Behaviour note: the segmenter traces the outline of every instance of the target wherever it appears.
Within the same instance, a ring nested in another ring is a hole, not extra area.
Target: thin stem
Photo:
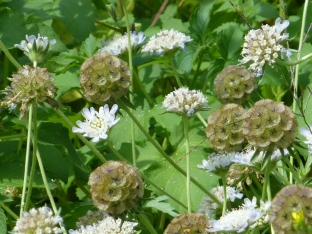
[[[21,133],[22,134],[18,134],[7,136],[2,136],[0,137],[0,141],[8,140],[13,139],[20,138],[24,138],[25,136],[25,134]]]
[[[98,158],[102,163],[105,163],[107,161],[101,153],[95,148],[93,144],[86,139],[83,135],[79,133],[75,133],[82,142],[89,147],[89,148]],[[57,113],[67,124],[71,129],[74,125],[72,123],[62,111],[58,109],[54,109]]]
[[[311,58],[312,57],[312,53],[309,54],[303,57],[302,58],[295,61],[285,61],[278,59],[276,59],[276,63],[277,63],[284,66],[293,66],[297,65],[297,66],[301,63]],[[296,76],[295,78],[295,82],[298,78],[296,80]]]
[[[21,69],[21,66],[14,58],[6,47],[0,39],[0,48],[11,62],[15,67],[19,69],[20,67]]]
[[[138,85],[139,85],[140,89],[140,90],[148,101],[150,105],[153,105],[154,102],[153,101],[149,94],[147,93],[144,86],[137,73],[135,70],[133,70],[134,74],[134,78]]]
[[[188,117],[187,115],[183,115],[184,129],[185,142],[186,150],[186,187],[186,192],[187,202],[188,212],[190,215],[191,211],[191,203],[190,186],[190,153],[189,144],[188,127]]]
[[[28,118],[28,127],[27,125],[28,130],[27,135],[26,152],[25,161],[24,176],[22,194],[20,212],[20,217],[22,217],[23,211],[24,213],[26,194],[27,182],[28,175],[29,161],[30,155],[30,151],[32,136],[31,132],[32,128],[32,121],[33,117],[34,105],[32,102],[29,107]]]
[[[94,21],[98,24],[103,25],[103,26],[118,32],[121,33],[123,33],[123,30],[120,29],[109,25],[102,22],[98,20]]]
[[[140,223],[142,223],[146,228],[149,232],[149,233],[153,234],[157,234],[157,233],[154,228],[152,224],[151,224],[149,219],[147,218],[145,214],[139,213],[137,215],[140,221]]]
[[[10,215],[16,220],[20,218],[7,206],[2,202],[0,202],[0,206]]]
[[[173,71],[175,77],[178,85],[178,87],[182,87],[182,85],[181,81],[179,77],[179,75],[176,70],[175,67],[173,59],[173,55],[168,55],[169,61]]]
[[[186,209],[187,209],[187,206],[185,205],[177,199],[158,186],[142,173],[141,174],[142,178],[143,176],[144,181],[147,181],[149,183],[159,191],[167,196],[177,203],[182,206]],[[130,164],[132,164],[127,160],[115,149],[113,145],[109,139],[107,139],[106,142],[109,147],[116,156],[122,161],[124,161]]]
[[[161,215],[159,223],[159,229],[162,230],[164,229],[164,227],[166,219],[166,213],[162,212]]]
[[[155,26],[155,25],[157,22],[161,14],[164,10],[169,1],[170,0],[164,0],[161,6],[153,20],[150,26],[152,27]]]
[[[161,147],[149,134],[128,108],[127,106],[120,101],[118,100],[117,102],[127,113],[134,121],[139,128],[142,132],[147,138],[149,142],[153,144],[153,145],[166,160],[178,171],[183,175],[186,176],[186,172],[181,168],[165,153]],[[190,177],[190,180],[200,189],[204,192],[216,203],[220,206],[222,206],[222,203],[213,195],[203,186],[195,179],[192,177]]]
[[[199,112],[196,112],[196,115],[198,118],[202,123],[206,128],[208,125],[206,121],[204,119]]]
[[[265,201],[267,197],[269,200],[269,196],[271,196],[270,190],[269,189],[270,185],[270,181],[268,180],[270,180],[269,176],[270,178],[271,167],[270,169],[271,165],[271,161],[269,158],[265,169],[264,179],[264,183],[262,191],[262,198],[261,196],[262,201]]]
[[[224,199],[223,204],[222,215],[224,215],[227,209],[227,192],[226,188],[227,190],[226,181],[226,176],[224,175],[222,176],[223,188],[223,195]]]
[[[277,178],[281,180],[285,185],[290,185],[290,183],[279,171],[275,168],[274,167],[273,172]]]

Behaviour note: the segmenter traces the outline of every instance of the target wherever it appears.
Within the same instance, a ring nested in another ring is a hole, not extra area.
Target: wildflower
[[[131,234],[138,233],[133,228],[139,224],[135,222],[124,221],[119,218],[115,219],[115,218],[107,214],[106,214],[103,219],[90,225],[83,226],[85,225],[83,225],[78,228],[78,230],[70,230],[69,233],[72,234],[96,234],[100,233],[113,234]]]
[[[78,227],[83,226],[88,227],[86,226],[91,226],[95,223],[97,223],[107,217],[107,213],[103,211],[97,210],[99,211],[93,211],[89,210],[85,216],[78,218],[79,222],[76,223],[77,228]]]
[[[111,214],[120,214],[129,209],[135,208],[138,199],[142,197],[144,192],[144,184],[141,177],[139,170],[135,167],[124,162],[112,161],[108,161],[94,170],[90,175],[88,183],[90,186],[90,192],[92,196],[92,200],[97,208]]]
[[[192,213],[190,214],[181,214],[174,218],[167,227],[164,232],[164,234],[189,233],[195,233],[208,234],[207,228],[209,227],[209,218],[203,214],[196,213]]]
[[[214,89],[216,94],[219,101],[225,104],[230,103],[242,104],[246,100],[249,98],[251,92],[257,87],[257,83],[254,75],[250,71],[246,69],[242,66],[240,67],[231,65],[224,68],[217,76],[214,81]]]
[[[103,42],[103,48],[102,48],[98,51],[101,53],[107,53],[113,55],[118,55],[124,53],[128,48],[128,36],[126,33],[125,35],[118,37],[116,37],[111,40],[107,42]],[[143,43],[146,38],[146,37],[143,32],[131,32],[130,34],[131,48],[135,48],[141,44]]]
[[[208,118],[208,125],[206,129],[206,135],[209,140],[211,145],[214,149],[219,150],[225,151],[229,153],[241,150],[243,146],[245,139],[242,133],[243,129],[242,128],[242,117],[245,112],[244,108],[239,105],[232,103],[226,104],[215,110]]]
[[[28,211],[30,212],[25,212],[23,213],[21,218],[18,219],[14,228],[13,231],[18,234],[35,233],[52,233],[56,234],[59,233],[63,233],[63,231],[58,227],[59,223],[63,223],[63,220],[59,215],[53,216],[53,213],[50,208],[46,207],[41,207],[37,209],[33,208]]]
[[[159,55],[161,55],[169,51],[179,48],[179,47],[183,49],[185,48],[185,43],[192,41],[192,39],[188,36],[187,36],[183,33],[173,30],[175,29],[172,29],[168,30],[166,29],[161,31],[155,35],[151,37],[147,44],[142,47],[142,52],[146,52],[155,53]]]
[[[306,139],[307,140],[303,142],[306,144],[307,144],[309,153],[312,154],[312,134],[309,129],[301,128],[300,131],[301,135],[305,137]],[[312,126],[309,126],[309,128],[312,128]]]
[[[162,107],[167,109],[168,112],[175,112],[179,114],[186,114],[190,116],[203,107],[207,102],[207,100],[202,93],[202,92],[195,90],[190,90],[186,87],[182,87],[168,94],[165,98]]]
[[[108,106],[107,103],[104,107],[100,107],[98,112],[92,107],[91,106],[90,110],[87,108],[83,108],[82,114],[85,118],[85,119],[84,123],[79,120],[75,123],[80,127],[78,128],[74,126],[71,130],[75,133],[83,133],[83,137],[84,136],[91,138],[92,138],[92,142],[97,142],[101,139],[107,139],[108,135],[107,134],[111,127],[115,125],[119,120],[120,118],[116,119],[115,114],[118,108],[118,104],[114,104],[111,109],[110,111]]]
[[[81,86],[85,97],[88,101],[93,102],[99,105],[103,105],[107,103],[110,99],[117,99],[127,94],[130,84],[130,71],[128,65],[123,61],[117,57],[106,53],[98,53],[89,58],[82,64],[81,68],[80,79]]]
[[[274,26],[264,25],[261,26],[261,29],[255,30],[250,30],[245,37],[245,41],[242,52],[243,58],[240,62],[244,64],[250,61],[252,62],[249,68],[255,72],[256,76],[262,75],[263,66],[267,63],[271,66],[273,66],[277,57],[280,52],[282,59],[284,55],[290,58],[291,53],[281,45],[282,42],[288,39],[289,35],[281,32],[286,29],[289,24],[289,20],[284,20],[281,25],[281,19],[277,18]]]
[[[15,44],[14,46],[22,50],[27,57],[33,62],[37,64],[38,63],[42,62],[44,58],[47,53],[52,47],[56,42],[56,40],[54,39],[49,41],[47,37],[42,37],[39,33],[37,39],[35,35],[31,35],[31,36],[26,35],[26,41],[24,40],[21,41],[21,44]]]
[[[211,217],[216,211],[216,210],[220,208],[217,203],[216,203],[208,196],[204,196],[199,206],[198,212],[201,213],[205,214],[206,216]],[[236,198],[241,199],[244,195],[238,191],[233,187],[227,186],[226,189],[226,200],[230,200],[232,203]],[[223,186],[219,186],[217,187],[213,188],[209,191],[222,203],[224,202],[224,190]]]

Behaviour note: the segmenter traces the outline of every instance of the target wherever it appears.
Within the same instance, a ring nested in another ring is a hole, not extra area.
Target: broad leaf
[[[4,233],[3,234],[7,232],[6,219],[6,215],[5,217],[4,211],[1,207],[0,209],[0,233]]]
[[[168,203],[165,201],[168,200],[168,197],[164,195],[156,198],[146,203],[144,206],[147,207],[153,208],[160,211],[164,213],[166,213],[174,217],[178,215],[179,214],[173,211],[173,207]]]

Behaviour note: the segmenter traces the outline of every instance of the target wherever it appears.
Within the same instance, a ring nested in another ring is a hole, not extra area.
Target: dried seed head
[[[232,103],[241,104],[248,99],[250,93],[257,87],[257,83],[254,75],[244,67],[239,67],[231,65],[224,68],[217,76],[214,82],[214,89],[216,93],[218,100],[223,103]]]
[[[242,117],[245,111],[242,107],[236,104],[232,103],[231,104],[227,104],[214,111],[208,118],[208,125],[206,129],[206,134],[213,148],[224,151],[229,152],[227,153],[240,151],[242,149],[244,141],[244,137],[242,133]]]
[[[126,63],[114,55],[110,55],[106,53],[99,53],[89,58],[82,64],[81,68],[80,81],[84,95],[88,101],[93,102],[100,105],[104,105],[109,99],[117,99],[128,93],[128,89],[130,85],[130,72],[129,68]]]
[[[267,99],[261,100],[255,103],[253,107],[248,110],[245,114],[243,118],[243,133],[248,141],[249,144],[263,151],[273,151],[279,148],[283,149],[288,147],[294,140],[297,134],[298,128],[298,124],[293,113],[290,108],[285,105],[281,102],[277,102]]]
[[[276,233],[302,233],[296,230],[296,225],[297,221],[302,222],[301,225],[307,228],[308,224],[312,224],[312,188],[300,185],[290,185],[285,187],[280,191],[276,195],[273,200],[271,204],[269,215],[269,220],[273,227]],[[300,219],[295,218],[298,216]]]
[[[90,185],[90,190],[92,197],[93,202],[98,209],[105,211],[111,214],[120,214],[127,210],[135,207],[137,200],[143,196],[144,188],[144,184],[141,177],[139,170],[137,168],[127,164],[124,162],[113,161],[109,161],[94,170],[90,175],[88,184]]]
[[[167,227],[165,231],[164,230],[164,234],[168,234],[187,233],[194,234],[198,233],[205,234],[211,233],[206,230],[210,227],[209,222],[209,218],[203,214],[197,213],[193,213],[191,214],[181,214],[174,218]]]
[[[45,101],[56,96],[56,87],[53,82],[54,78],[52,76],[47,70],[46,68],[34,67],[35,68],[26,65],[19,69],[17,73],[13,75],[11,86],[6,89],[6,99],[8,103],[17,105],[21,105],[20,109],[21,113],[21,118],[25,115],[27,110],[27,106],[33,101],[37,104]]]

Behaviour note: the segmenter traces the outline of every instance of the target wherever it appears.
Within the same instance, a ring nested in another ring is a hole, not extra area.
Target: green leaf
[[[279,15],[276,7],[271,4],[266,2],[267,3],[262,2],[258,4],[257,3],[255,10],[256,8],[256,12],[254,13],[256,16],[256,20],[260,22],[269,19],[274,19],[278,17]]]
[[[88,38],[83,42],[80,48],[80,53],[84,54],[86,57],[90,57],[93,56],[98,48],[96,43],[96,39],[91,33]]]
[[[285,86],[290,85],[289,74],[287,68],[283,66],[276,64],[272,67],[268,65],[265,66],[262,79],[261,81],[261,85],[268,84],[266,85],[277,86]]]
[[[0,233],[7,233],[6,218],[6,214],[5,216],[4,211],[1,207],[0,209]]]
[[[74,73],[68,71],[64,74],[60,74],[55,76],[55,83],[58,88],[57,93],[57,98],[58,98],[68,91],[73,88],[80,88],[80,83],[78,75]]]
[[[179,214],[173,211],[175,209],[169,204],[170,203],[164,202],[170,198],[164,195],[156,198],[146,203],[144,206],[147,207],[153,208],[162,212],[170,215],[174,217],[178,215]]]
[[[187,43],[185,47],[185,50],[179,50],[176,55],[175,58],[175,62],[177,70],[181,73],[187,73],[187,74],[191,72],[193,65],[193,64],[197,57],[199,51],[196,44],[192,42],[191,43]]]

